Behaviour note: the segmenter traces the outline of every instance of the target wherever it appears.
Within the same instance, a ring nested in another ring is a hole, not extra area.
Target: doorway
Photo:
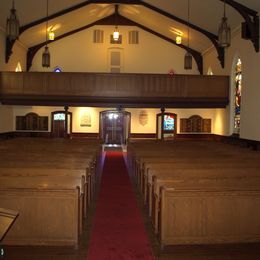
[[[164,140],[172,140],[176,138],[177,128],[177,115],[173,113],[170,113],[167,112],[163,113],[157,114],[157,129],[156,133],[157,135],[157,139]]]
[[[130,133],[130,124],[131,114],[128,112],[124,111],[110,110],[111,111],[106,111],[100,112],[100,136],[103,142],[103,144],[115,144],[119,145],[126,144],[128,140]]]
[[[64,111],[54,111],[56,112],[52,112],[52,137],[57,138],[64,138],[72,132],[72,113],[70,112],[68,112],[67,132],[66,134],[65,120],[66,122],[65,118],[66,116]]]

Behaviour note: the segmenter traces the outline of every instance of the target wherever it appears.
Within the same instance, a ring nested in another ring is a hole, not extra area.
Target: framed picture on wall
[[[86,112],[82,114],[80,118],[80,126],[83,127],[91,127],[91,117],[90,113]]]

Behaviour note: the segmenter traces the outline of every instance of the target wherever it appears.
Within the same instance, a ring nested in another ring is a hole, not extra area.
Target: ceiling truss
[[[81,8],[90,4],[102,4],[106,3],[113,4],[122,4],[141,5],[151,10],[171,19],[186,25],[195,30],[203,34],[211,41],[215,48],[218,54],[218,58],[223,68],[225,64],[225,52],[224,48],[218,46],[218,39],[216,35],[201,28],[169,13],[145,2],[141,0],[133,0],[135,1],[127,0],[89,0],[56,13],[33,22],[24,26],[20,27],[20,34],[26,30],[32,27],[52,19],[56,18],[65,14]],[[226,3],[235,9],[245,20],[246,25],[249,31],[249,38],[252,42],[256,51],[259,52],[259,18],[257,12],[242,5],[238,3],[233,0],[226,0]],[[7,63],[12,53],[12,49],[15,41],[11,41],[6,38],[6,63]],[[175,41],[148,28],[140,24],[134,22],[128,19],[130,21],[136,24],[140,28],[146,28],[146,30],[168,41],[175,43]],[[36,46],[32,46],[27,52],[32,54]],[[59,39],[64,38],[64,35],[70,35],[70,32],[56,38]],[[32,60],[28,59],[27,62],[27,69]],[[193,50],[194,55],[193,56],[198,64],[195,57],[197,52]],[[99,20],[88,27],[87,28],[91,27],[94,24],[98,24]],[[182,45],[178,47],[184,48],[185,46]],[[74,30],[75,31],[79,30],[82,28]],[[223,2],[225,0],[218,0]],[[42,44],[36,45],[38,46]]]

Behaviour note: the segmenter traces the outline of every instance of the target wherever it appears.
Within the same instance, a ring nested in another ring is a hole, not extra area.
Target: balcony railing
[[[166,107],[224,107],[228,104],[229,82],[229,77],[225,76],[178,75],[170,76],[166,74],[128,74],[96,73],[73,73],[69,72],[58,73],[46,72],[0,72],[0,101],[5,104],[23,104],[46,105],[50,104],[57,105],[101,105],[108,106],[112,105],[135,106],[144,106],[159,107],[164,105]]]

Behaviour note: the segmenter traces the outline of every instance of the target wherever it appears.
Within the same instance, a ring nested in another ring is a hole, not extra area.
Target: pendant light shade
[[[47,0],[47,4],[46,25],[46,39],[45,48],[42,54],[42,67],[49,68],[50,66],[50,54],[48,46],[48,0]]]
[[[10,40],[14,40],[18,39],[19,35],[19,19],[18,19],[16,14],[16,10],[14,6],[14,0],[13,3],[12,7],[10,11],[10,16],[11,17],[7,18],[6,28],[7,38]]]
[[[120,37],[120,34],[118,28],[117,24],[118,26],[118,20],[117,22],[118,16],[118,6],[116,3],[115,7],[115,11],[114,15],[115,21],[114,20],[115,24],[115,29],[113,33],[113,39],[115,42],[119,41]]]
[[[188,51],[187,51],[184,57],[184,69],[187,70],[191,70],[192,68],[192,56],[190,52]],[[188,29],[187,27],[188,31],[188,49],[189,47],[189,27],[190,11],[190,1],[188,0]]]
[[[219,46],[222,47],[229,47],[231,43],[231,30],[228,24],[226,15],[225,6],[225,0],[224,3],[224,12],[218,32],[218,38]]]
[[[48,46],[46,44],[44,51],[42,55],[42,67],[44,67],[49,68],[50,66],[50,54]]]
[[[48,34],[48,39],[52,41],[55,40],[55,34],[53,30],[51,29]]]
[[[188,52],[186,52],[184,59],[184,69],[187,70],[191,70],[192,68],[192,55]]]
[[[113,39],[114,41],[118,41],[119,39],[119,34],[120,36],[118,29],[116,25],[115,30],[113,33]]]
[[[181,44],[182,42],[182,37],[179,35],[177,35],[176,38],[176,44]]]

